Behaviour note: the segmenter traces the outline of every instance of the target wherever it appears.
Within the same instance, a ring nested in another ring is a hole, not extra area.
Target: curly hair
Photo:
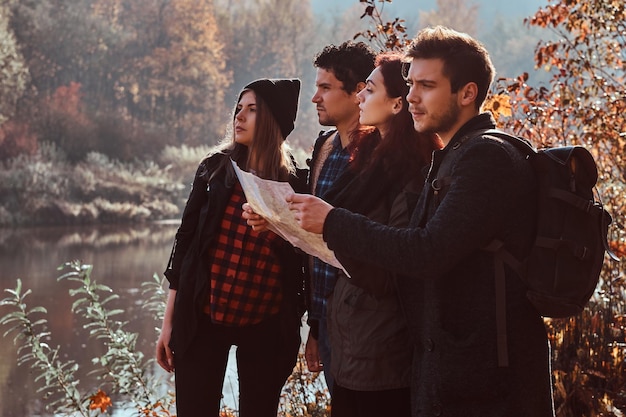
[[[332,71],[336,78],[343,83],[343,89],[349,94],[353,93],[356,89],[359,82],[365,82],[368,76],[374,68],[374,63],[376,54],[369,46],[362,42],[347,41],[338,46],[329,45],[316,55],[314,61],[314,66],[328,71]]]

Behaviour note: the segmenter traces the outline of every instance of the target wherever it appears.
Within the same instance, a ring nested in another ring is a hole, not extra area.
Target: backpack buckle
[[[589,253],[589,251],[587,247],[585,246],[581,246],[577,248],[575,255],[578,259],[583,260],[585,260],[587,257]]]

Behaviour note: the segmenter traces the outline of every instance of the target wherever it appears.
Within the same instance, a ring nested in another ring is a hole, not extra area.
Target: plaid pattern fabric
[[[282,296],[280,281],[281,267],[273,248],[277,235],[269,231],[261,233],[253,232],[242,217],[242,205],[246,200],[240,183],[237,181],[221,222],[220,231],[216,242],[209,251],[211,268],[210,275],[210,289],[207,302],[204,309],[205,313],[210,314],[212,322],[230,326],[242,326],[255,324],[272,315],[278,313]]]
[[[326,319],[327,298],[333,290],[338,277],[338,269],[314,257],[312,263],[312,285],[311,304],[309,310],[309,317],[314,319],[321,320]],[[342,148],[341,141],[338,133],[333,140],[333,147],[326,160],[320,172],[315,190],[315,195],[323,197],[327,190],[329,190],[336,178],[338,178],[348,165],[350,157],[350,151],[346,148]]]

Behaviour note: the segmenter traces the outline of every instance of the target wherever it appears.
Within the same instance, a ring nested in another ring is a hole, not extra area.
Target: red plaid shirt
[[[281,269],[275,249],[276,240],[280,238],[272,232],[256,233],[250,228],[242,217],[242,205],[246,200],[240,183],[237,181],[223,217],[216,243],[209,250],[211,268],[210,275],[210,290],[204,312],[211,315],[212,322],[232,326],[243,326],[258,323],[269,316],[278,313],[282,296],[279,277]]]

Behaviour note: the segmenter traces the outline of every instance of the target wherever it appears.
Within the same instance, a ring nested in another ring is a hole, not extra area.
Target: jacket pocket
[[[438,350],[441,397],[442,403],[454,403],[468,401],[476,402],[487,401],[498,401],[504,399],[509,393],[511,368],[502,368],[497,366],[497,352],[493,338],[478,333],[474,333],[464,338],[459,338],[447,332],[441,332],[438,345],[434,348]]]

